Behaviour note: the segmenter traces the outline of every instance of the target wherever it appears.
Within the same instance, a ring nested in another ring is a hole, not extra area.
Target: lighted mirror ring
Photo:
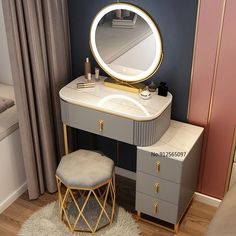
[[[144,81],[154,74],[159,67],[162,61],[163,57],[163,47],[161,35],[159,30],[157,26],[150,16],[140,8],[130,4],[126,3],[115,3],[108,6],[104,8],[97,14],[92,23],[90,33],[90,47],[94,57],[102,69],[114,79],[126,82],[132,84]],[[155,58],[152,63],[150,67],[145,71],[137,75],[126,75],[118,73],[110,68],[104,61],[101,57],[96,46],[96,39],[95,35],[98,24],[102,18],[104,16],[108,13],[118,9],[131,11],[137,14],[145,20],[150,27],[153,33],[155,39],[156,53]]]

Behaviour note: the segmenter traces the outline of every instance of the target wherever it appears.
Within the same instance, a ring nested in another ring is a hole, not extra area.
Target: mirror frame
[[[95,59],[99,65],[106,73],[119,82],[124,82],[129,84],[133,84],[141,82],[146,80],[154,74],[159,68],[163,60],[163,42],[161,34],[159,29],[156,23],[149,14],[142,9],[132,4],[126,3],[114,3],[105,7],[100,11],[96,15],[92,23],[90,31],[90,40],[89,42],[91,51]],[[151,29],[154,35],[156,44],[156,48],[160,47],[159,53],[157,53],[153,62],[149,68],[141,74],[132,76],[128,75],[124,75],[116,72],[109,67],[103,60],[99,54],[98,50],[96,46],[96,31],[98,24],[104,15],[105,15],[111,11],[118,10],[116,9],[121,9],[128,10],[134,12],[144,19],[147,23]]]

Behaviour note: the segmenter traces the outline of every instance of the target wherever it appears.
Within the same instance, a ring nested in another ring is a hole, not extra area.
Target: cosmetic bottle
[[[100,72],[99,68],[95,68],[95,81],[98,81],[99,79],[99,70]]]
[[[91,73],[88,73],[87,76],[88,81],[90,82],[92,80],[92,76]]]
[[[89,59],[87,56],[84,66],[84,75],[87,80],[88,78],[88,73],[92,74],[91,73],[91,65],[89,61]]]
[[[130,17],[130,11],[128,10],[122,10],[122,18],[125,18],[123,19],[128,18]]]
[[[168,87],[167,87],[165,82],[160,82],[160,84],[158,88],[158,95],[163,96],[167,96],[168,92]]]
[[[146,100],[151,98],[151,93],[148,88],[148,86],[146,86],[144,90],[139,93],[139,95],[141,98]]]
[[[115,13],[116,19],[121,19],[122,14],[122,10],[121,9],[117,9]]]
[[[151,92],[155,92],[157,87],[156,86],[154,82],[152,80],[151,82],[148,86],[149,91]]]

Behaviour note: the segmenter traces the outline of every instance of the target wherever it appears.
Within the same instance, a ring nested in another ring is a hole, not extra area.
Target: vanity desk
[[[92,88],[87,88],[77,89],[77,84],[80,82],[84,82],[84,76],[81,76],[62,88],[60,92],[62,117],[63,123],[69,126],[100,135],[120,141],[138,146],[148,146],[156,143],[168,128],[170,123],[170,119],[172,96],[169,92],[167,97],[159,96],[155,93],[153,93],[151,99],[144,100],[137,94],[110,88],[103,85],[105,77],[100,76],[99,82],[96,82],[96,86]]]
[[[117,90],[103,85],[104,77],[97,81],[94,88],[87,88],[77,89],[77,83],[83,81],[85,77],[81,76],[62,88],[60,92],[62,121],[64,122],[65,146],[66,152],[68,152],[68,147],[66,135],[66,127],[68,126],[76,128],[137,146],[137,163],[136,186],[136,209],[140,217],[143,214],[168,222],[174,225],[175,232],[180,220],[191,200],[196,188],[198,173],[198,168],[201,149],[201,143],[203,128],[170,120],[172,96],[169,92],[167,98],[153,93],[151,98],[147,100],[140,98],[138,94]]]

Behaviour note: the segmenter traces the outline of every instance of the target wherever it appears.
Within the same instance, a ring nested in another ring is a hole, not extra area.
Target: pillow
[[[6,98],[0,97],[0,113],[6,110],[11,107],[15,104],[14,101],[14,100]]]

